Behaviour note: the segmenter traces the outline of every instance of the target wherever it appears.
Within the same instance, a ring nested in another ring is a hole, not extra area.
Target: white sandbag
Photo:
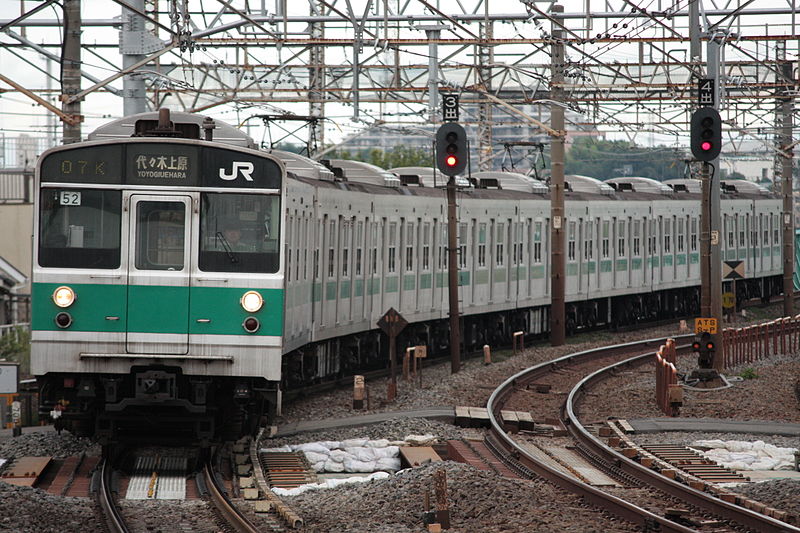
[[[356,460],[364,462],[372,462],[378,459],[375,452],[377,451],[377,449],[366,447],[355,447],[351,448],[346,448],[344,451],[350,455]]]
[[[338,441],[321,441],[318,443],[324,446],[330,450],[336,449],[341,447],[341,443]]]
[[[329,453],[320,453],[312,451],[304,451],[305,456],[309,463],[314,464],[320,462],[325,462],[329,457]]]
[[[373,472],[377,470],[375,461],[361,461],[352,459],[348,459],[343,463],[346,472],[352,472],[356,473],[361,472]]]
[[[752,445],[751,450],[755,452],[759,452],[759,453],[763,451],[766,445],[767,444],[763,441],[759,440],[752,443]],[[732,441],[737,443],[740,441]]]
[[[330,454],[329,457],[331,461],[342,463],[344,460],[349,458],[352,459],[353,457],[348,453],[344,450],[340,449],[330,450]]]
[[[301,451],[305,452],[309,451],[324,454],[328,454],[330,450],[325,446],[318,442],[314,442],[310,443],[305,443],[293,446],[293,451]]]
[[[772,470],[795,471],[794,462],[792,459],[791,461],[779,460],[778,464]]]
[[[754,454],[750,453],[741,452],[729,453],[729,460],[731,461],[742,462],[749,465],[757,460],[757,458]]]
[[[765,456],[759,458],[756,462],[751,463],[749,468],[752,470],[771,470],[778,465],[780,461]]]
[[[367,445],[368,439],[349,439],[340,442],[340,448],[362,447]]]
[[[345,468],[343,462],[334,460],[330,459],[324,463],[324,472],[331,472],[335,473],[339,472],[343,472]]]
[[[400,469],[401,463],[399,458],[382,458],[377,461],[375,465],[375,470],[384,471],[396,471]]]
[[[433,444],[436,440],[436,436],[429,434],[423,435],[409,435],[404,438],[406,442],[412,445],[423,446]]]
[[[399,446],[386,446],[388,447],[375,449],[374,452],[375,459],[388,458],[394,458],[399,457]]]
[[[742,470],[751,470],[750,465],[742,462],[737,462],[733,462],[725,463],[719,463],[725,468],[737,471]]]
[[[376,440],[371,440],[367,442],[366,446],[372,448],[384,448],[390,445],[390,444],[389,440],[385,439],[380,439]]]
[[[693,442],[691,446],[703,447],[707,448],[716,449],[721,449],[725,448],[725,442],[719,439],[714,439],[712,440],[698,440]]]
[[[311,465],[313,470],[318,473],[324,472],[325,470],[325,465],[326,461],[320,461]]]

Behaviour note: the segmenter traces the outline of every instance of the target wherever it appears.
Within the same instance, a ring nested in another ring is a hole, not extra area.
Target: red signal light
[[[708,351],[714,350],[714,343],[710,342],[708,343],[707,343],[706,347]]]
[[[694,351],[699,351],[701,346],[699,342],[694,342],[692,345],[693,352]]]
[[[700,146],[701,146],[701,150],[705,151],[709,151],[711,150],[713,146],[711,142],[709,141],[703,141]]]
[[[454,155],[450,155],[446,157],[445,162],[448,167],[453,167],[457,165],[458,159]]]

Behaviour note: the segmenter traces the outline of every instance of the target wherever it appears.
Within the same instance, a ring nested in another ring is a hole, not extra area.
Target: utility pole
[[[492,158],[493,152],[492,145],[493,123],[492,102],[482,98],[478,111],[479,116],[478,125],[478,167],[480,171],[491,171],[493,165]],[[494,62],[494,48],[481,43],[477,48],[475,56],[478,63],[476,67],[476,84],[486,93],[492,93],[492,70],[491,66]],[[489,42],[493,37],[493,22],[488,19],[489,1],[485,1],[484,21],[480,24],[480,36],[483,42]]]
[[[784,316],[794,316],[793,300],[794,290],[793,282],[794,266],[794,255],[793,192],[793,142],[792,138],[793,120],[793,101],[792,92],[793,88],[792,79],[792,62],[785,60],[785,42],[782,50],[784,55],[780,70],[778,83],[784,85],[780,99],[780,108],[782,117],[780,147],[783,154],[779,154],[781,161],[781,170],[783,206],[783,288]]]
[[[551,106],[551,126],[555,133],[551,138],[551,180],[550,184],[551,202],[551,314],[550,333],[551,345],[558,346],[565,344],[565,276],[564,231],[565,221],[564,184],[565,134],[565,125],[564,110],[562,106],[564,73],[564,53],[563,32],[555,18],[552,23],[551,62],[551,76],[550,89],[551,97],[554,102]],[[564,11],[563,5],[553,4],[552,13],[556,17]]]
[[[139,14],[122,7],[122,21],[120,52],[122,56],[123,69],[128,68],[144,59],[146,53],[158,50],[163,45],[145,28],[145,21]],[[123,112],[125,116],[141,113],[147,111],[147,97],[145,80],[140,73],[132,72],[123,77]],[[128,5],[144,13],[145,7],[145,0],[128,0]]]
[[[460,319],[458,289],[459,288],[458,268],[457,219],[456,192],[455,176],[450,176],[446,186],[448,219],[448,279],[449,313],[451,365],[451,373],[457,373],[460,369],[461,338],[460,329]]]
[[[709,314],[704,316],[716,318],[717,332],[711,334],[711,339],[715,347],[712,366],[715,370],[719,371],[723,369],[723,358],[724,350],[722,330],[722,297],[721,248],[721,222],[720,193],[720,169],[719,156],[710,162],[712,169],[710,177],[706,176],[709,193],[708,197],[709,215],[710,247],[708,271]],[[719,110],[721,97],[724,93],[721,87],[720,67],[722,50],[726,36],[722,34],[709,35],[707,47],[708,78],[712,79],[714,84],[714,99],[713,108]],[[704,163],[704,168],[708,169],[708,164]]]
[[[81,33],[82,29],[81,12],[81,0],[64,0],[63,8],[64,18],[63,49],[61,61],[62,65],[61,77],[62,81],[62,110],[67,116],[80,117],[81,109],[80,100],[73,103],[66,103],[67,99],[81,91]],[[73,124],[63,121],[63,143],[67,144],[81,141],[81,131],[80,120]]]
[[[439,106],[439,98],[438,89],[439,85],[438,48],[437,41],[439,40],[441,31],[448,28],[443,24],[435,24],[431,25],[422,25],[416,27],[425,31],[428,41],[428,57],[429,61],[428,68],[428,104],[429,120],[431,124],[435,124],[437,121],[436,113]]]

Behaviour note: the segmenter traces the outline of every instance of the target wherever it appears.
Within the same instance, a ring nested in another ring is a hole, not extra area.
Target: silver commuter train
[[[234,251],[216,226],[203,232],[203,199],[187,215],[198,228],[186,232],[188,274],[183,282],[192,287],[205,283],[239,291],[231,296],[229,332],[204,335],[193,334],[206,317],[189,296],[189,346],[180,354],[157,353],[146,347],[137,352],[122,346],[90,346],[97,331],[69,332],[53,326],[58,310],[50,304],[52,289],[98,274],[37,266],[35,281],[52,284],[35,288],[33,367],[48,394],[43,409],[82,421],[82,431],[110,435],[134,415],[174,404],[173,422],[184,417],[200,437],[207,439],[223,426],[238,420],[241,431],[253,430],[263,413],[270,417],[279,409],[281,391],[387,366],[387,345],[374,324],[392,306],[412,324],[399,339],[404,344],[427,344],[433,354],[447,351],[446,205],[443,191],[432,186],[437,174],[429,169],[409,168],[389,172],[358,162],[337,160],[316,162],[295,154],[275,151],[261,155],[288,172],[281,182],[279,215],[270,207],[269,233],[258,209],[218,210],[221,218],[234,214],[255,248],[281,234],[272,256],[279,266],[268,274],[239,276],[228,268],[209,271],[200,265],[204,245],[220,247],[217,266],[249,252]],[[568,176],[566,197],[567,327],[572,330],[604,324],[620,325],[651,318],[691,315],[699,309],[699,193],[694,180],[679,180],[670,186],[644,178],[619,178],[605,182],[582,176]],[[544,334],[549,324],[549,199],[546,185],[524,176],[502,173],[477,173],[459,193],[459,278],[465,349],[506,340],[512,331]],[[738,298],[768,297],[781,291],[780,200],[744,182],[730,182],[722,201],[724,259],[745,261],[747,277],[736,286]],[[113,122],[95,131],[89,138],[132,143],[131,135],[156,123],[155,114],[150,113]],[[254,316],[241,307],[245,291],[259,292],[266,287],[276,290],[275,299]],[[251,140],[233,128],[216,123],[212,145],[253,145]],[[176,113],[172,118],[181,135],[199,137],[206,117]],[[147,376],[164,377],[161,384],[184,383],[167,396],[146,392]],[[270,341],[246,330],[245,322],[249,316],[273,323]],[[119,273],[118,284],[130,291],[141,282],[131,275],[139,268],[128,260]],[[81,347],[65,350],[67,333],[80,338]],[[128,319],[117,321],[129,338],[137,338]],[[228,169],[211,168],[211,175],[234,175],[230,159]],[[197,386],[208,404],[197,404]],[[123,219],[123,234],[134,232]],[[123,247],[136,244],[123,238]],[[201,197],[211,190],[192,192]]]

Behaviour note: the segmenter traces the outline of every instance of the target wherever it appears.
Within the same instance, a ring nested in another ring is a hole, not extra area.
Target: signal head
[[[714,109],[710,107],[703,107],[694,112],[691,118],[690,145],[692,153],[697,160],[709,162],[718,157],[722,146],[721,129],[721,119],[718,112]]]
[[[436,160],[438,170],[444,174],[451,177],[461,173],[465,170],[469,155],[467,151],[467,138],[465,130],[460,124],[454,122],[450,122],[442,125],[436,132]]]

